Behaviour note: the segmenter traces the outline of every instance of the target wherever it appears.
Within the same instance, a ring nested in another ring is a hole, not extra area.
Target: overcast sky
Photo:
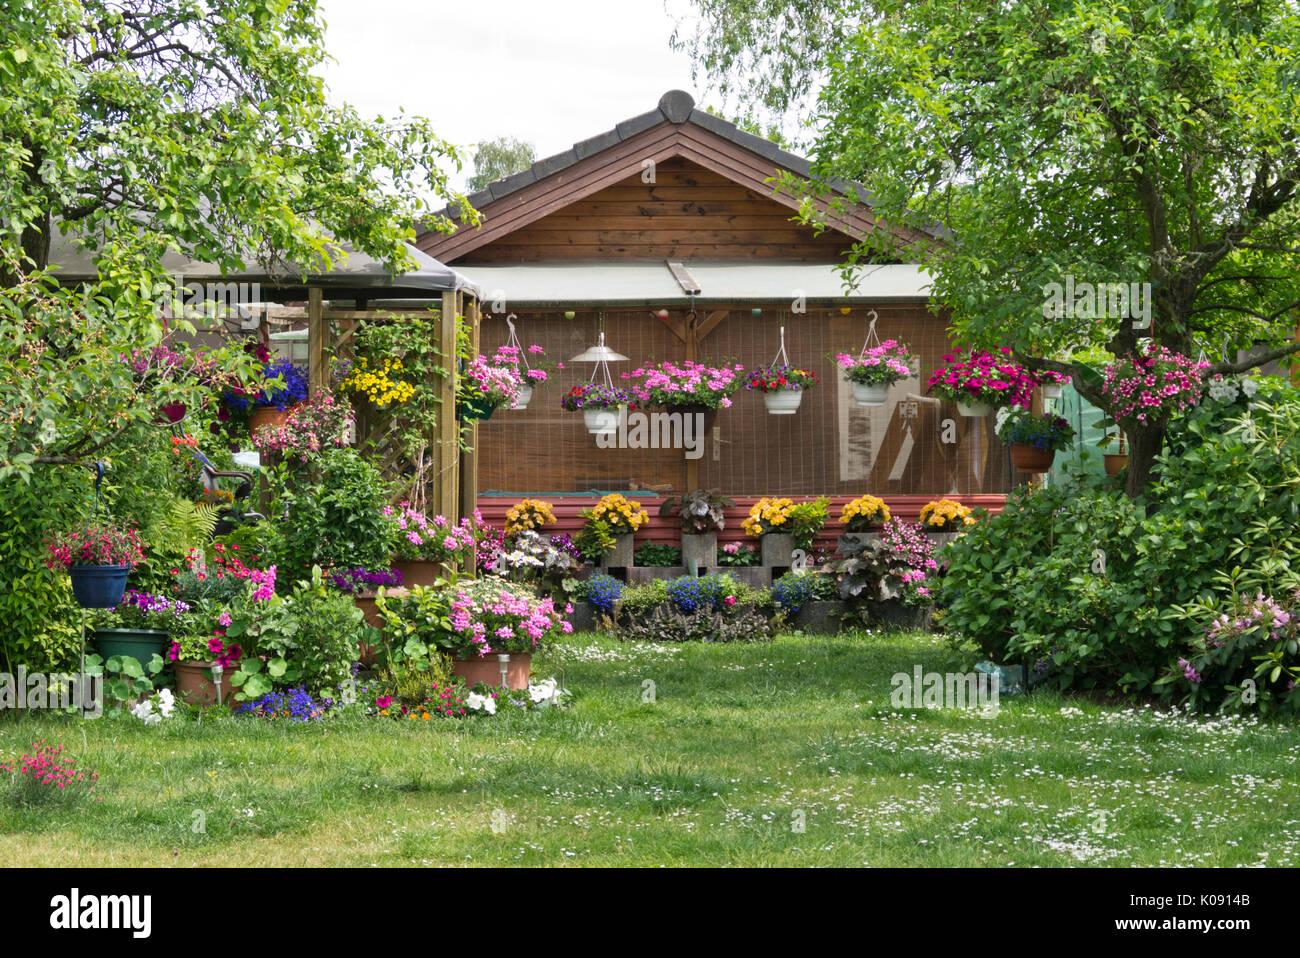
[[[350,103],[366,115],[394,115],[398,107],[429,118],[440,135],[462,147],[496,135],[512,135],[534,143],[539,158],[554,154],[621,121],[654,108],[665,91],[684,88],[700,102],[705,98],[692,86],[688,58],[668,48],[675,16],[690,13],[689,0],[642,0],[475,0],[420,2],[416,0],[320,0],[327,27],[327,49],[336,61],[325,73],[333,101]],[[457,186],[473,168],[469,163]]]

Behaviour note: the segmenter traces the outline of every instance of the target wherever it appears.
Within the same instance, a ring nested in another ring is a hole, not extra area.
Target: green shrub
[[[89,515],[92,482],[86,469],[37,467],[27,484],[13,478],[0,481],[0,624],[0,656],[5,671],[14,672],[20,664],[33,671],[60,671],[73,667],[80,655],[80,610],[73,600],[68,575],[46,569],[45,537],[65,530]]]
[[[687,613],[661,607],[650,616],[634,619],[619,628],[619,637],[625,640],[659,642],[746,642],[771,640],[773,633],[771,621],[752,607],[740,608],[736,613],[712,612],[703,607]]]
[[[649,542],[645,542],[636,549],[634,562],[636,566],[651,567],[672,567],[682,565],[682,550],[676,546]]]
[[[319,474],[291,484],[281,476],[273,515],[281,517],[277,558],[283,577],[294,579],[307,578],[312,567],[380,568],[388,565],[393,549],[390,533],[381,511],[387,505],[389,490],[376,466],[353,449],[343,448],[322,455]]]

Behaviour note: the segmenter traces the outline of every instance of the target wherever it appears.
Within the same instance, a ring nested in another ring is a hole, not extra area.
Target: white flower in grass
[[[154,725],[162,722],[162,715],[155,713],[153,703],[151,699],[145,699],[138,703],[130,710],[132,715],[143,721],[147,725]]]
[[[465,700],[466,706],[472,710],[477,711],[483,710],[487,698],[479,694],[471,692],[467,696]]]

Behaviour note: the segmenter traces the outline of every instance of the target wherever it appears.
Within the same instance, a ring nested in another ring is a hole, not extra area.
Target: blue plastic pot
[[[131,569],[130,565],[108,566],[73,565],[69,568],[75,599],[84,608],[113,608],[119,603],[125,591],[128,575]]]

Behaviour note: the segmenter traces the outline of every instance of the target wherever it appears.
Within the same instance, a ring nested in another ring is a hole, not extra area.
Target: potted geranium
[[[59,536],[47,542],[47,565],[51,570],[65,569],[70,575],[74,594],[79,604],[87,608],[114,608],[122,598],[128,575],[135,564],[143,561],[144,555],[136,529],[111,521],[91,522],[83,529]]]
[[[593,553],[599,553],[599,563],[606,568],[631,568],[634,563],[633,545],[634,533],[650,519],[649,514],[638,504],[616,493],[605,496],[592,508],[581,512],[585,524],[576,541],[585,556],[589,559],[597,557]]]
[[[190,705],[206,706],[217,704],[231,704],[237,691],[230,683],[244,653],[237,643],[227,638],[223,631],[217,629],[208,635],[186,634],[175,637],[167,656],[172,662],[176,676],[177,694]]]
[[[1043,400],[1048,401],[1053,401],[1060,398],[1063,392],[1063,388],[1070,383],[1072,378],[1070,375],[1050,370],[1044,370],[1033,373],[1034,377],[1041,385]]]
[[[1008,358],[1011,349],[1002,346],[996,353],[973,349],[968,356],[962,349],[943,356],[945,365],[938,367],[929,378],[928,390],[931,394],[956,403],[960,415],[970,417],[984,417],[995,408],[1007,406],[1028,406],[1037,381],[1023,368]]]
[[[1065,418],[1051,415],[1037,416],[1020,407],[1008,407],[999,411],[996,420],[996,433],[1002,440],[1010,445],[1010,453],[1013,464],[1023,472],[1038,473],[1049,471],[1055,452],[1065,448],[1074,435],[1074,431]]]
[[[846,353],[839,353],[835,358],[844,375],[844,379],[851,384],[854,397],[860,406],[879,406],[885,402],[890,387],[917,374],[919,363],[906,346],[893,339],[888,339],[876,345],[866,348],[856,356]]]
[[[392,564],[406,586],[431,586],[441,577],[454,580],[460,568],[476,555],[479,535],[474,520],[467,518],[455,525],[441,515],[427,517],[404,500],[396,509],[387,505],[381,510],[396,548]]]
[[[162,595],[130,590],[113,609],[97,612],[91,625],[99,654],[106,660],[114,656],[129,656],[142,663],[148,662],[154,654],[162,654],[167,650],[169,637],[184,629],[186,620],[183,616],[191,610],[188,603]]]
[[[787,365],[777,365],[751,371],[745,378],[746,389],[761,391],[768,414],[777,415],[793,414],[799,408],[804,391],[819,384],[818,378],[810,371]]]
[[[478,355],[463,365],[458,381],[457,414],[462,421],[487,420],[499,405],[512,406],[517,400],[523,382],[517,369],[510,365],[497,365],[483,355]]]
[[[629,387],[632,396],[641,404],[657,406],[686,415],[702,414],[705,432],[709,430],[718,410],[731,406],[731,397],[742,385],[740,374],[744,371],[741,365],[712,366],[690,361],[678,363],[668,361],[657,364],[646,365],[622,376],[635,381]]]
[[[328,577],[329,584],[339,592],[351,596],[354,603],[362,613],[368,626],[382,632],[384,628],[384,621],[377,608],[377,591],[383,587],[390,595],[403,593],[401,573],[395,569],[367,570],[363,568],[333,570]],[[363,666],[369,667],[375,663],[377,648],[361,640],[359,644],[360,660]]]
[[[568,411],[582,411],[585,425],[589,433],[596,435],[607,435],[617,431],[621,408],[632,406],[631,396],[628,391],[608,384],[592,382],[575,386],[561,399],[561,407]]]
[[[699,568],[709,566],[715,562],[717,554],[717,533],[725,528],[725,509],[734,506],[734,501],[722,495],[718,488],[707,490],[696,490],[679,497],[669,497],[662,504],[659,511],[661,516],[676,515],[680,518],[682,562],[692,574],[697,574]]]
[[[515,401],[509,408],[513,410],[523,410],[527,408],[534,389],[549,382],[551,371],[564,368],[563,363],[550,363],[545,360],[545,349],[540,345],[532,344],[525,348],[520,346],[507,344],[498,348],[493,355],[492,361],[494,365],[511,369],[519,376],[520,384]]]

